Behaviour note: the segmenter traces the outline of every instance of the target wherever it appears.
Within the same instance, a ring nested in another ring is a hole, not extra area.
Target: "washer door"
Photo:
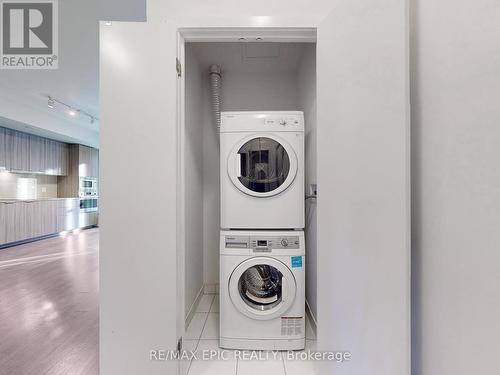
[[[231,152],[228,159],[228,173],[233,183],[238,189],[247,194],[258,197],[266,197],[278,194],[290,186],[294,180],[296,175],[298,162],[297,157],[292,147],[283,139],[274,135],[268,134],[263,135],[253,135],[244,139],[235,146]]]
[[[293,274],[287,266],[281,262],[275,259],[266,257],[256,257],[247,260],[239,264],[232,273],[229,282],[229,293],[231,300],[236,308],[245,315],[251,318],[259,320],[268,320],[273,319],[285,313],[294,302],[296,291],[296,282]]]

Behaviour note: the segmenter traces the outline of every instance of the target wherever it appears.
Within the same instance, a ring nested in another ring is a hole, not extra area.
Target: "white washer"
[[[305,268],[304,233],[300,231],[221,231],[220,244],[220,347],[231,349],[268,350],[299,350],[305,348]]]
[[[221,117],[220,142],[221,200],[221,229],[304,229],[304,121],[303,112],[294,111],[292,112],[222,112]]]

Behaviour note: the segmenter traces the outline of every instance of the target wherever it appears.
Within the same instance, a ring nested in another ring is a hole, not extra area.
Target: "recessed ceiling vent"
[[[268,58],[280,58],[280,46],[275,43],[249,43],[244,46],[244,59]]]

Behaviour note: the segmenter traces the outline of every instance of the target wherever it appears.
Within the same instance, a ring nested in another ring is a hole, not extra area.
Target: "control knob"
[[[284,239],[281,240],[281,244],[283,247],[287,247],[289,243],[288,244],[288,240]]]
[[[279,122],[279,124],[284,126],[285,124],[286,126],[287,122],[285,119],[281,119]]]

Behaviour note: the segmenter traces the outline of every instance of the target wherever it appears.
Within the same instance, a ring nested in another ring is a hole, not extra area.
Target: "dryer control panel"
[[[304,132],[304,114],[300,111],[255,111],[233,112],[224,112],[221,112],[221,122],[220,133],[245,132],[256,132],[261,131],[266,132],[270,131],[283,132]]]
[[[299,236],[225,236],[225,248],[249,248],[253,250],[253,252],[270,252],[274,249],[299,249],[300,243]]]

